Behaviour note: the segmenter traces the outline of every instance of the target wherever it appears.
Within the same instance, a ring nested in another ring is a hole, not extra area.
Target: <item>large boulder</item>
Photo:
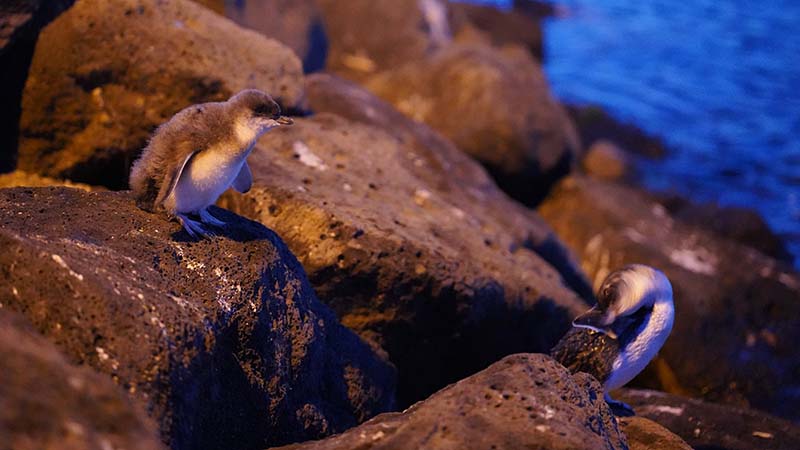
[[[474,4],[462,2],[454,2],[449,4],[451,16],[451,25],[454,33],[458,33],[468,26],[472,26],[487,34],[492,44],[499,47],[510,44],[523,46],[540,62],[543,58],[542,26],[538,18],[516,9],[505,10],[489,5]]]
[[[41,32],[24,93],[20,133],[19,168],[49,176],[117,188],[126,187],[129,167],[153,130],[179,110],[193,103],[224,100],[241,89],[252,87],[267,91],[286,107],[297,107],[302,97],[302,66],[290,49],[253,31],[245,30],[228,20],[188,0],[163,1],[153,0],[80,0]]]
[[[624,389],[618,392],[617,398],[627,402],[634,407],[638,415],[655,421],[678,435],[694,448],[703,449],[752,450],[788,450],[800,448],[800,426],[755,410],[715,404],[655,391],[628,389]],[[627,433],[628,429],[623,422],[622,429]]]
[[[87,364],[110,377],[155,418],[172,449],[259,448],[321,437],[351,427],[375,414],[393,408],[394,371],[362,341],[338,323],[332,312],[318,301],[299,263],[275,234],[262,226],[216,208],[212,213],[228,224],[218,237],[194,243],[178,224],[137,209],[129,193],[87,192],[66,188],[17,188],[0,190],[0,268],[0,305],[19,312],[75,363]]]
[[[72,4],[74,0],[4,0],[0,5],[0,78],[0,173],[13,170],[16,164],[16,153],[23,88],[26,80],[38,34],[43,27]]]
[[[0,434],[3,448],[18,450],[60,449],[69,450],[123,448],[133,450],[159,450],[163,448],[153,423],[129,401],[124,392],[107,377],[87,368],[79,368],[69,363],[52,344],[36,333],[24,319],[0,306],[0,371],[2,378],[0,385]]]
[[[536,214],[506,198],[478,165],[423,125],[412,122],[356,87],[341,96],[351,100],[338,102],[319,93],[326,87],[309,88],[311,107],[340,109],[364,120],[351,121],[330,113],[320,113],[264,135],[249,160],[254,176],[254,187],[249,194],[224,196],[222,204],[277,231],[302,262],[321,299],[334,309],[344,324],[384,348],[400,371],[399,395],[402,405],[418,400],[512,352],[548,350],[566,330],[572,316],[586,308],[584,301],[565,285],[564,278],[541,255],[546,255],[572,277],[572,286],[583,283],[564,248]],[[388,123],[394,131],[384,130],[379,123]]]
[[[426,123],[450,139],[459,148],[481,162],[497,180],[498,185],[513,197],[530,204],[536,203],[548,189],[553,181],[567,172],[578,157],[580,145],[577,135],[563,108],[551,94],[540,65],[521,48],[511,47],[499,50],[487,45],[460,45],[454,44],[436,54],[372,76],[364,83],[368,89],[413,119]]]
[[[626,436],[630,450],[691,450],[692,448],[681,438],[664,427],[653,421],[639,416],[617,418],[622,431]]]
[[[661,139],[647,133],[639,127],[631,123],[625,122],[615,118],[602,108],[594,105],[568,105],[567,109],[577,128],[583,145],[590,146],[597,140],[607,140],[615,143],[623,149],[632,153],[651,158],[657,158],[667,154],[667,148]]]
[[[800,335],[797,318],[800,314],[800,278],[792,269],[753,249],[722,238],[701,228],[687,225],[672,218],[664,207],[632,188],[582,177],[574,177],[564,180],[538,210],[580,258],[584,270],[598,284],[611,270],[628,263],[643,263],[662,269],[672,282],[676,307],[676,318],[672,334],[661,353],[661,362],[652,373],[658,373],[657,383],[647,385],[673,392],[700,395],[709,400],[728,403],[745,404],[794,419],[800,418],[800,409],[794,407],[800,400],[800,354],[795,351]]]
[[[326,68],[351,80],[362,81],[377,72],[392,69],[400,65],[423,58],[448,44],[451,40],[447,0],[349,0],[345,2],[338,0],[316,0],[323,14],[324,27],[329,41],[329,52]]]
[[[520,354],[507,357],[481,372],[448,387],[401,413],[383,414],[356,428],[325,440],[283,447],[282,450],[339,450],[365,448],[377,450],[402,449],[496,449],[513,450],[520,449],[627,449],[626,440],[604,400],[600,384],[589,375],[582,373],[572,376],[567,370],[545,355],[537,354]]]

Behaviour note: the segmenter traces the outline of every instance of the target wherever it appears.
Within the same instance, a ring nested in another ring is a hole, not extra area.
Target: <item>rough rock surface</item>
[[[16,164],[16,154],[22,94],[39,31],[50,21],[72,4],[73,0],[3,0],[0,4],[0,69],[0,131],[0,173],[13,170]]]
[[[349,79],[361,81],[375,73],[395,67],[424,57],[449,43],[451,37],[447,17],[447,2],[443,0],[375,0],[316,0],[323,14],[324,27],[329,41],[329,52],[326,68]],[[436,11],[444,11],[444,17],[437,16]]]
[[[327,41],[321,15],[315,0],[240,0],[236,1],[216,0],[194,0],[231,19],[241,26],[251,29],[276,40],[290,47],[301,59],[306,72],[321,70],[324,66],[327,49]]]
[[[376,450],[433,448],[442,450],[455,449],[627,449],[626,441],[603,398],[601,387],[593,378],[583,373],[571,376],[568,371],[547,356],[539,354],[519,354],[507,357],[479,373],[448,387],[401,413],[383,414],[358,427],[328,439],[284,447],[283,450],[336,450],[367,448]]]
[[[800,427],[787,421],[753,410],[709,403],[656,391],[625,389],[618,391],[616,398],[629,403],[636,411],[638,415],[652,420],[664,426],[684,439],[688,444],[697,449],[756,450],[791,450],[800,448]],[[631,435],[623,420],[622,429],[627,433],[631,444]]]
[[[572,316],[586,308],[585,303],[567,287],[557,271],[533,250],[567,259],[562,246],[536,215],[511,201],[494,186],[481,167],[428,131],[413,129],[413,123],[398,122],[395,134],[325,112],[309,118],[295,120],[295,125],[268,132],[248,160],[254,175],[254,186],[250,194],[224,196],[222,205],[269,226],[282,236],[304,266],[321,299],[336,311],[342,323],[384,348],[400,372],[399,396],[402,405],[425,397],[441,387],[474,372],[509,353],[525,351],[547,351],[565,331]],[[379,102],[364,107],[378,123],[386,119],[387,107]],[[438,140],[442,147],[428,146],[424,139]]]
[[[133,450],[151,450],[164,449],[154,426],[140,410],[132,405],[123,391],[108,378],[87,368],[80,368],[68,363],[52,344],[36,333],[23,318],[10,312],[0,303],[0,390],[0,448],[19,450],[70,450],[122,448]]]
[[[49,176],[117,188],[126,188],[129,165],[144,146],[151,131],[181,109],[193,103],[224,100],[243,88],[254,87],[267,91],[285,106],[296,106],[302,97],[302,66],[290,49],[255,32],[242,29],[232,22],[188,0],[163,2],[156,0],[81,0],[43,30],[39,39],[24,94],[20,133],[19,168]]]
[[[317,300],[298,262],[274,232],[221,209],[214,209],[212,213],[229,224],[220,237],[194,243],[178,224],[137,209],[129,193],[87,192],[66,188],[18,188],[0,190],[0,304],[27,317],[33,325],[74,362],[88,365],[111,377],[156,419],[172,449],[260,448],[324,436],[345,429],[393,407],[394,371],[354,334],[337,323],[333,313]]]
[[[17,187],[25,186],[28,187],[66,186],[82,189],[87,191],[92,190],[104,190],[104,189],[79,183],[74,183],[67,180],[60,180],[18,170],[16,171],[0,175],[0,188]]]
[[[429,125],[450,139],[459,148],[480,161],[495,177],[500,187],[514,197],[526,203],[536,203],[556,178],[566,173],[578,156],[580,144],[571,123],[561,105],[552,97],[540,66],[522,48],[514,47],[500,51],[486,45],[458,45],[454,44],[426,59],[415,61],[371,77],[364,84],[369,90],[391,103],[409,117]]]
[[[686,225],[673,219],[663,206],[649,200],[647,195],[630,188],[586,178],[573,177],[564,181],[538,210],[580,258],[584,270],[597,284],[613,269],[628,263],[645,263],[663,270],[672,282],[676,307],[676,318],[672,333],[661,353],[664,363],[655,371],[660,377],[656,385],[662,390],[700,395],[712,401],[745,404],[797,420],[800,409],[795,407],[800,401],[800,355],[796,350],[796,342],[800,341],[800,329],[795,322],[800,313],[800,278],[789,268],[755,250],[721,238],[702,229]]]
[[[574,121],[584,145],[589,146],[598,139],[605,139],[615,143],[627,151],[644,156],[654,158],[663,156],[667,151],[662,141],[656,137],[649,135],[635,125],[622,122],[612,117],[602,108],[595,106],[584,106],[568,105],[567,110]]]
[[[619,417],[618,421],[621,431],[625,434],[630,450],[691,450],[692,448],[681,438],[659,424],[648,419],[637,416],[630,417]]]

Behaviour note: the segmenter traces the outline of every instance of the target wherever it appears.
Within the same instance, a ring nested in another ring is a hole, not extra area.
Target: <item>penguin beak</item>
[[[276,122],[280,125],[292,125],[294,121],[290,118],[285,116],[281,116],[276,119]]]
[[[610,327],[614,320],[613,316],[607,311],[602,310],[596,306],[586,312],[576,317],[573,321],[573,326],[577,327],[590,329],[607,335],[613,339],[617,339],[617,335]]]

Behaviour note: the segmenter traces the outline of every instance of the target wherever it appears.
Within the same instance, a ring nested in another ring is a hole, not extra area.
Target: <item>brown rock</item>
[[[522,49],[510,48],[501,52],[485,45],[453,45],[427,59],[413,62],[370,78],[364,85],[371,91],[388,101],[411,118],[429,125],[453,141],[456,146],[480,161],[495,177],[500,187],[513,197],[527,203],[536,203],[549,187],[551,182],[568,171],[579,150],[577,137],[563,109],[551,95],[540,66]]]
[[[587,174],[594,177],[607,180],[623,180],[629,175],[630,169],[630,164],[629,159],[625,152],[612,142],[603,139],[595,141],[587,151],[582,161],[582,167]]]
[[[530,15],[516,10],[504,10],[488,5],[455,2],[450,4],[451,15],[453,16],[452,27],[456,34],[468,23],[486,33],[490,38],[493,45],[500,46],[511,44],[523,46],[540,62],[543,58],[542,29],[539,21]]]
[[[616,398],[627,402],[634,407],[638,415],[655,421],[678,435],[694,448],[701,449],[754,450],[790,450],[800,448],[800,427],[789,422],[755,410],[733,407],[729,405],[720,405],[654,391],[624,389],[619,391]],[[624,421],[620,421],[632,448],[635,449],[635,437],[640,433],[630,433]]]
[[[267,91],[284,106],[295,107],[302,97],[302,67],[290,49],[257,33],[246,30],[204,8],[186,0],[163,2],[155,0],[79,0],[71,9],[53,22],[41,33],[23,98],[19,163],[21,169],[53,177],[117,188],[125,188],[130,164],[144,145],[151,131],[181,109],[193,103],[226,99],[243,88],[254,87]]]
[[[360,426],[341,434],[324,440],[283,447],[283,450],[339,450],[365,448],[377,450],[400,449],[508,449],[627,449],[626,441],[603,398],[601,388],[596,380],[583,373],[571,376],[568,371],[545,355],[535,354],[519,354],[505,358],[479,373],[441,390],[426,400],[416,404],[402,413],[383,414]]]
[[[505,198],[477,165],[430,131],[413,132],[412,124],[400,121],[395,134],[326,113],[319,113],[310,119],[297,119],[294,125],[265,134],[248,161],[255,177],[251,193],[225,197],[222,204],[246,216],[257,219],[279,233],[302,262],[320,297],[336,311],[342,323],[384,348],[400,372],[399,395],[402,405],[421,399],[450,382],[460,379],[508,353],[529,350],[546,351],[563,334],[572,316],[586,307],[582,300],[566,287],[558,272],[532,249],[539,250],[572,267],[562,246],[535,215]],[[364,106],[378,122],[386,120],[386,105]],[[341,108],[358,115],[358,110],[346,104]],[[428,147],[425,139],[439,142],[440,147]]]
[[[64,186],[82,189],[88,191],[93,190],[104,190],[101,188],[94,187],[84,184],[71,182],[67,180],[60,180],[42,176],[18,170],[13,172],[0,175],[0,188],[17,187],[37,187],[60,186]]]
[[[569,105],[567,109],[577,128],[582,142],[586,145],[590,145],[597,140],[602,139],[613,142],[626,151],[652,158],[657,158],[665,155],[667,151],[665,146],[659,138],[648,134],[635,125],[618,120],[614,118],[601,108],[596,106],[583,106]]]
[[[2,439],[2,448],[18,450],[69,450],[121,448],[136,450],[156,450],[164,448],[159,439],[153,423],[137,408],[132,405],[123,392],[110,379],[87,368],[80,368],[68,363],[55,347],[40,336],[19,316],[0,306],[0,371],[2,378],[0,385],[0,435]]]
[[[795,350],[800,334],[796,319],[800,313],[800,277],[791,269],[752,249],[721,238],[700,228],[689,226],[673,219],[663,206],[651,201],[647,195],[630,188],[586,178],[573,177],[564,181],[538,210],[580,258],[583,269],[598,283],[610,270],[628,263],[643,263],[659,268],[670,278],[674,289],[676,317],[672,334],[661,353],[663,363],[652,370],[648,385],[701,396],[714,401],[749,405],[788,417],[798,418],[798,409],[793,406],[800,401],[800,380],[796,375],[800,369],[800,356]]]
[[[361,81],[379,71],[392,69],[407,62],[415,61],[449,43],[449,24],[446,19],[447,1],[438,0],[349,0],[345,2],[338,0],[316,0],[322,12],[325,30],[329,40],[329,52],[326,66],[328,70],[354,80]],[[444,21],[435,21],[422,7],[427,5],[441,8],[445,13]],[[442,26],[446,31],[445,36],[441,35]]]
[[[17,188],[0,190],[0,268],[0,304],[27,317],[33,325],[74,362],[86,364],[111,377],[158,421],[163,437],[173,449],[258,448],[320,437],[345,429],[393,407],[394,370],[376,356],[360,339],[337,323],[331,311],[317,300],[299,264],[274,232],[218,208],[212,213],[228,224],[220,237],[192,243],[178,224],[137,209],[129,193],[87,192],[66,188]]]
[[[0,173],[12,171],[16,164],[16,158],[22,95],[38,34],[43,27],[72,4],[74,0],[3,0],[0,4],[0,69],[0,131]]]
[[[622,431],[626,436],[630,450],[691,450],[692,448],[682,439],[657,423],[645,418],[635,416],[618,418],[618,422]]]

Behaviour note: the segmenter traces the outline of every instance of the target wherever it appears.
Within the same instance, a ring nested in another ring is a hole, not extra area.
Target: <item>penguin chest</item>
[[[171,195],[173,199],[176,213],[193,213],[205,208],[210,205],[215,203],[219,196],[229,188],[241,169],[248,152],[238,156],[233,156],[223,151],[216,151],[209,149],[195,155],[185,167]]]

